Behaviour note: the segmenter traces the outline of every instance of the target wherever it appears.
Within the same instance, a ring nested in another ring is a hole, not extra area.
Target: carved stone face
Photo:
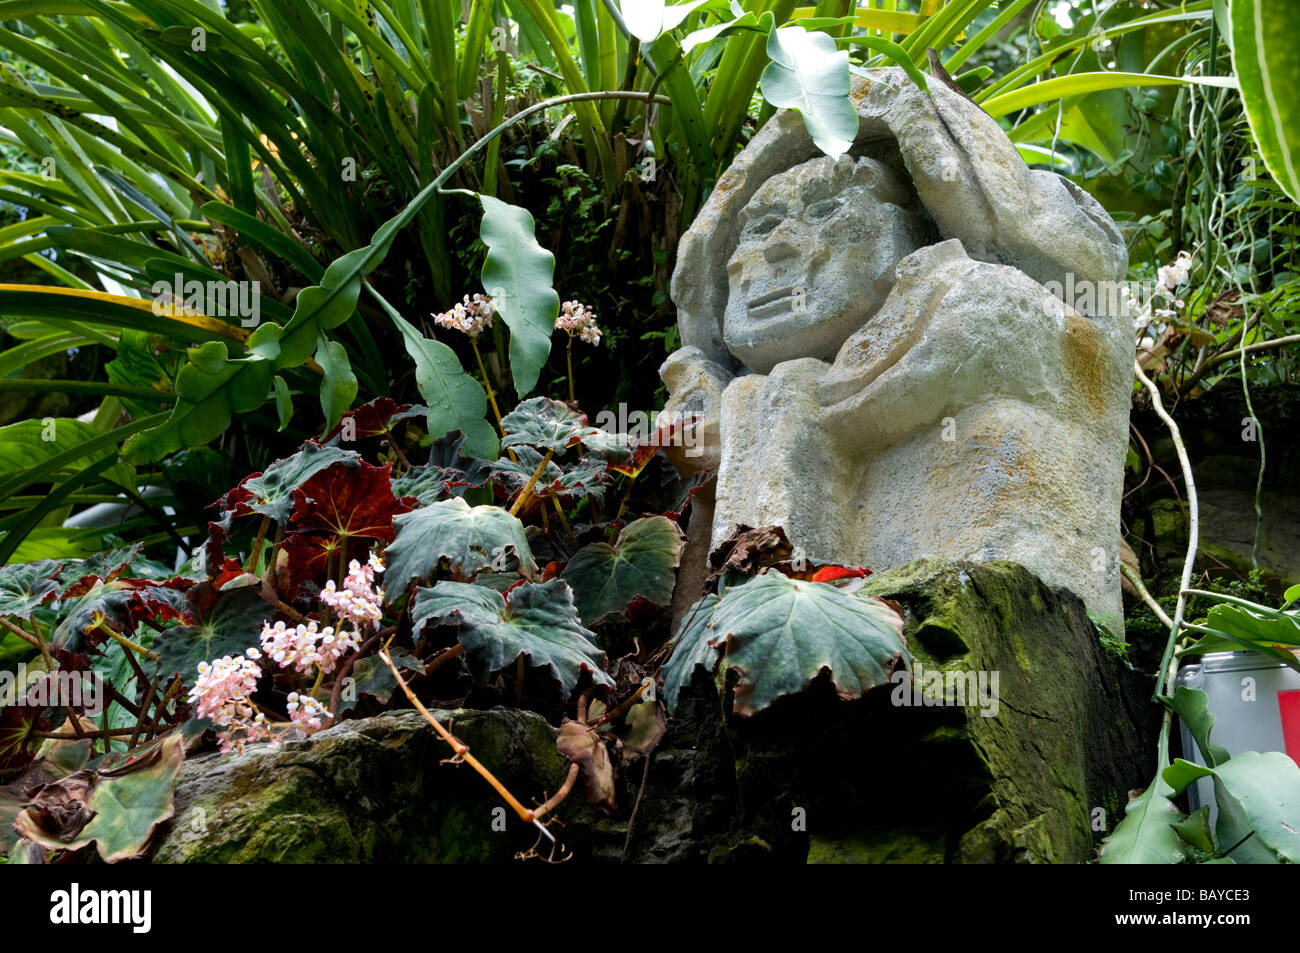
[[[924,244],[924,227],[917,213],[901,206],[911,204],[911,188],[894,172],[872,159],[818,157],[768,179],[741,212],[739,242],[727,265],[729,293],[723,324],[724,341],[731,352],[757,373],[768,373],[778,362],[806,356],[831,361],[844,340],[874,316],[893,284],[895,266],[907,254]]]

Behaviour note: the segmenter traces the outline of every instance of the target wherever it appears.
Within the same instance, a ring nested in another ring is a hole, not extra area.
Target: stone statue
[[[923,557],[1015,561],[1082,597],[1093,616],[1122,632],[1119,574],[1120,508],[1132,374],[1132,332],[1122,315],[1097,312],[1114,296],[1097,292],[1075,302],[1058,301],[1044,285],[1101,291],[1126,278],[1127,253],[1118,229],[1096,201],[1060,175],[1030,170],[995,121],[971,102],[936,82],[929,95],[892,67],[854,80],[853,98],[860,118],[859,136],[845,157],[819,156],[797,113],[779,111],[736,158],[680,244],[672,288],[683,345],[660,369],[671,395],[665,411],[696,415],[700,454],[676,462],[719,470],[709,539],[693,524],[696,562],[740,525],[780,525],[808,560],[892,568]],[[708,497],[696,515],[708,520]]]

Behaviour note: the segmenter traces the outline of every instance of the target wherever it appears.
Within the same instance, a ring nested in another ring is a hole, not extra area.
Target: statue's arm
[[[702,469],[716,469],[720,463],[721,449],[718,425],[723,392],[734,377],[730,369],[708,358],[699,347],[686,346],[671,354],[660,368],[660,376],[670,392],[660,419],[670,421],[680,421],[683,428],[682,441],[668,452],[679,472],[691,472]]]

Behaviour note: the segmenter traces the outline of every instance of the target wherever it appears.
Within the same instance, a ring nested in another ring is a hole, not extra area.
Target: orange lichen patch
[[[1065,329],[1064,356],[1067,370],[1086,400],[1089,408],[1099,415],[1105,410],[1106,374],[1103,356],[1105,344],[1098,329],[1089,321],[1073,311],[1067,311],[1065,318]]]

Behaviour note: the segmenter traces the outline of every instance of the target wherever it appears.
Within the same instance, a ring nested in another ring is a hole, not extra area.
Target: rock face
[[[905,632],[926,689],[926,671],[961,675],[975,690],[963,705],[929,706],[910,685],[886,686],[846,704],[824,683],[748,719],[728,715],[714,682],[698,671],[648,768],[640,760],[619,769],[616,813],[607,817],[574,794],[560,807],[555,832],[578,862],[1083,862],[1121,815],[1127,789],[1145,784],[1158,713],[1148,702],[1150,680],[1104,654],[1079,599],[1014,565],[924,562],[868,580],[873,593],[900,601],[907,619]],[[224,762],[212,754],[185,763],[176,794],[177,814],[154,857],[157,862],[504,862],[535,843],[535,831],[501,810],[503,803],[468,767],[441,763],[450,753],[417,713],[407,711],[346,723],[277,753],[258,746]],[[536,714],[497,709],[436,713],[518,797],[532,803],[557,789],[567,765],[555,750],[555,730]]]
[[[463,765],[442,764],[452,753],[416,711],[402,711],[342,724],[275,752],[258,743],[235,757],[204,756],[185,762],[176,786],[176,816],[153,859],[159,863],[505,862],[533,843],[535,831],[493,809],[508,810],[480,777]],[[433,711],[512,790],[538,795],[554,793],[563,781],[569,764],[555,749],[555,732],[539,715],[510,709]]]
[[[1119,516],[1131,381],[1132,340],[1116,293],[1128,260],[1118,229],[1092,198],[1056,174],[1030,171],[993,119],[939,83],[928,96],[894,68],[855,83],[860,133],[848,156],[819,157],[797,114],[779,112],[738,156],[682,241],[672,287],[684,347],[660,371],[671,392],[667,413],[697,413],[705,452],[690,465],[719,468],[711,543],[719,544],[738,525],[780,525],[809,559],[892,568],[921,557],[1015,561],[1082,595],[1090,610],[1120,632]]]

